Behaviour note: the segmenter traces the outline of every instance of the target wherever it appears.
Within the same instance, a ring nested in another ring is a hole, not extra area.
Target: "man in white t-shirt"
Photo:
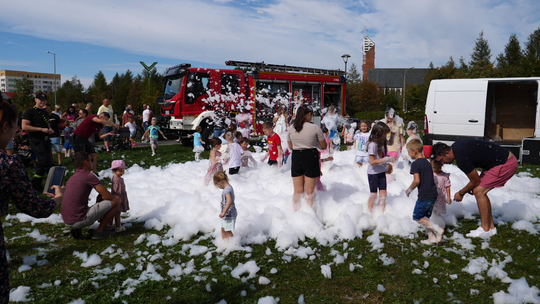
[[[111,106],[109,100],[105,98],[103,101],[103,105],[99,107],[97,114],[98,116],[105,112],[109,113],[110,119],[114,122],[113,110],[112,105]],[[108,136],[104,138],[104,145],[108,154],[110,154],[109,145],[109,141],[112,139],[111,136]],[[105,126],[103,129],[104,134],[108,133],[113,131],[113,127],[111,126]]]
[[[151,114],[150,108],[145,104],[143,104],[143,115],[142,113],[143,128],[145,132],[148,128]],[[143,135],[143,142],[147,142],[146,137],[145,139]]]

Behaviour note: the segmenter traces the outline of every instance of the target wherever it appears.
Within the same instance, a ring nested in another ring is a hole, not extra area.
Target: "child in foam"
[[[320,151],[320,156],[321,168],[324,167],[328,169],[332,166],[333,156],[334,151],[333,148],[331,139],[328,137],[330,133],[328,129],[325,127],[323,127],[322,130],[325,140],[327,144],[327,148],[325,149],[318,149],[319,153]]]
[[[368,144],[369,165],[367,170],[368,176],[368,181],[370,189],[370,196],[368,202],[368,208],[369,212],[373,212],[373,208],[377,197],[377,190],[379,190],[379,202],[382,212],[384,213],[386,204],[387,192],[387,182],[386,178],[387,164],[389,162],[394,162],[395,158],[391,156],[386,156],[387,151],[386,138],[387,133],[390,132],[389,128],[385,123],[379,122],[373,126],[369,139]]]
[[[242,167],[250,167],[251,163],[252,167],[256,167],[257,163],[252,155],[251,151],[249,149],[249,142],[247,138],[243,138],[241,146],[243,150],[242,158],[241,159]]]
[[[418,196],[413,213],[413,219],[425,227],[428,233],[429,239],[421,242],[428,245],[441,243],[444,231],[445,230],[430,220],[435,202],[438,196],[438,194],[433,175],[432,164],[422,155],[423,146],[421,140],[415,139],[410,141],[407,146],[408,154],[414,161],[411,165],[410,173],[414,176],[414,180],[406,191],[407,198],[410,194],[418,186]]]
[[[204,183],[206,187],[209,184],[213,177],[216,172],[218,172],[223,171],[223,167],[221,157],[222,156],[219,150],[222,147],[221,140],[215,137],[211,139],[210,144],[212,148],[210,152],[209,162],[210,160],[210,162],[206,177]]]
[[[386,117],[380,121],[387,124],[390,130],[387,136],[388,144],[388,155],[393,157],[397,160],[400,152],[405,143],[404,141],[403,128],[403,119],[395,114],[395,109],[391,108],[386,111]]]
[[[353,137],[354,139],[354,148],[356,152],[355,161],[359,167],[365,164],[369,164],[369,155],[367,151],[367,143],[371,134],[370,130],[370,126],[367,121],[364,120],[360,122],[359,130],[355,132]]]
[[[335,107],[331,105],[328,109],[327,116],[326,114],[321,122],[321,124],[322,124],[326,125],[325,126],[329,131],[329,137],[332,142],[334,150],[338,150],[339,152],[340,146],[340,138],[337,128],[338,130],[338,125],[340,117],[336,112],[335,114]]]
[[[112,182],[111,194],[120,197],[121,201],[120,205],[116,214],[114,218],[115,224],[115,232],[122,232],[126,230],[125,226],[121,226],[121,212],[126,212],[130,209],[129,206],[129,202],[124,181],[122,177],[124,174],[127,167],[123,160],[113,160],[111,165],[111,169],[114,174]],[[112,219],[111,222],[112,225]]]
[[[445,222],[441,215],[446,213],[446,204],[450,205],[452,203],[451,194],[450,173],[442,172],[442,165],[439,161],[432,160],[431,163],[434,175],[435,185],[437,186],[437,190],[438,194],[437,199],[433,208],[433,213],[431,219],[431,221],[443,228],[445,228]]]
[[[283,154],[281,142],[281,139],[279,135],[273,131],[272,122],[265,122],[263,125],[263,131],[267,137],[268,151],[261,159],[261,162],[264,162],[269,157],[268,165],[272,166],[276,165],[281,168],[283,158]]]
[[[213,180],[216,187],[223,190],[221,196],[221,212],[218,216],[222,219],[221,224],[222,239],[227,240],[231,237],[233,237],[233,232],[235,228],[236,219],[237,215],[237,211],[235,205],[235,198],[234,191],[225,172],[221,171],[214,174]]]
[[[200,154],[204,151],[204,147],[202,145],[206,143],[201,139],[201,134],[202,128],[199,126],[197,126],[195,131],[197,131],[194,133],[187,136],[189,137],[193,137],[194,143],[194,147],[193,152],[195,152],[195,160],[198,161],[200,160]]]
[[[406,131],[408,136],[405,146],[412,140],[415,139],[422,141],[417,133],[418,125],[413,121],[409,121]],[[404,152],[403,157],[406,161],[407,160],[409,164],[413,161],[411,159],[406,152],[405,154]]]
[[[241,138],[236,142],[229,142],[229,175],[231,175],[238,174],[241,166],[241,159],[243,152],[241,145],[243,142],[243,138]]]
[[[158,133],[160,133],[163,137],[163,138],[167,139],[167,138],[160,129],[160,128],[157,124],[157,119],[152,117],[151,124],[147,129],[144,135],[142,136],[145,137],[149,133],[149,137],[152,151],[152,156],[156,155],[155,151],[156,151],[158,143]]]

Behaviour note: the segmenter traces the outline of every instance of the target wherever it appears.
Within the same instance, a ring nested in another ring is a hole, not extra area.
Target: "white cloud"
[[[427,67],[431,61],[436,65],[444,64],[451,55],[457,62],[462,55],[469,62],[475,41],[482,29],[490,44],[494,61],[496,55],[502,51],[511,33],[516,33],[523,44],[527,36],[540,26],[540,2],[533,0],[499,1],[470,1],[466,0],[438,1],[433,0],[341,1],[280,0],[270,2],[256,1],[238,2],[223,0],[210,1],[174,0],[145,1],[135,0],[129,2],[97,0],[89,2],[53,0],[29,0],[25,1],[10,1],[3,4],[3,10],[12,12],[3,16],[0,24],[5,31],[60,41],[74,41],[123,50],[132,53],[199,62],[210,65],[222,65],[225,60],[264,61],[270,63],[332,68],[344,68],[340,55],[346,52],[352,56],[350,63],[362,64],[361,47],[364,27],[376,44],[376,67]],[[141,71],[130,62],[132,71]],[[124,64],[119,64],[119,71],[125,71]]]

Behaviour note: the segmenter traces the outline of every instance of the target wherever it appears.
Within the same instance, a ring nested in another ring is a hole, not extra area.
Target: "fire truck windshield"
[[[182,84],[184,76],[176,75],[169,78],[167,80],[166,85],[164,93],[164,98],[169,99],[179,93],[182,86]]]

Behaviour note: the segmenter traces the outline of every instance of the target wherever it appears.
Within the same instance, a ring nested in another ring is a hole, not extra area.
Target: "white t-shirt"
[[[241,159],[243,152],[243,150],[241,146],[237,143],[232,143],[228,145],[230,149],[229,168],[241,167]]]
[[[129,122],[124,125],[124,126],[129,128],[130,132],[136,132],[136,126],[134,122]]]
[[[357,156],[367,157],[369,155],[367,151],[367,143],[369,139],[370,133],[371,132],[363,133],[359,131],[354,134],[353,139],[354,137],[354,147]]]
[[[143,113],[143,122],[148,122],[150,113],[151,113],[149,109],[148,108],[144,110]]]

